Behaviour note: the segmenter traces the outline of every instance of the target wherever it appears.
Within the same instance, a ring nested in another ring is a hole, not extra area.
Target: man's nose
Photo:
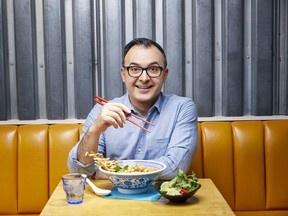
[[[140,77],[138,78],[143,79],[150,79],[150,77],[147,72],[147,69],[144,69]],[[145,73],[144,74],[144,72],[145,72]]]

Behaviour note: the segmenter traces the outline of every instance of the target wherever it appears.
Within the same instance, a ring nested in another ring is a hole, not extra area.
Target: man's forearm
[[[82,139],[78,147],[77,156],[78,161],[79,161],[84,164],[87,164],[93,161],[93,158],[85,155],[86,153],[92,151],[97,153],[100,134],[96,132],[93,128],[90,128]]]

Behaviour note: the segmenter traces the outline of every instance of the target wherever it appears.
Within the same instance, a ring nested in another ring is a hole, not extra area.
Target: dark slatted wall
[[[164,92],[177,94],[193,98],[198,108],[199,117],[224,116],[243,116],[247,115],[264,116],[288,114],[288,74],[287,70],[288,52],[288,2],[284,0],[168,0],[41,0],[0,0],[0,120],[18,119],[23,120],[46,119],[85,119],[93,104],[93,97],[98,94],[108,99],[121,95],[126,92],[120,74],[122,51],[125,44],[135,37],[146,37],[154,39],[163,46],[167,54],[169,71],[169,77],[163,88]]]

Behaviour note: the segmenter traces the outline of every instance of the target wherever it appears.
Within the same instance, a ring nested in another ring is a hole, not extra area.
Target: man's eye
[[[131,67],[130,70],[135,71],[135,72],[141,70],[140,68],[136,67]]]
[[[149,70],[152,71],[157,71],[159,69],[156,67],[150,67]]]

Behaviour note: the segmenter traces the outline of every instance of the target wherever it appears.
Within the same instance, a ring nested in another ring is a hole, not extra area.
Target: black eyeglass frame
[[[161,74],[165,68],[166,67],[154,66],[150,66],[145,68],[138,66],[123,66],[123,68],[127,70],[129,76],[131,77],[138,78],[142,75],[144,70],[146,71],[147,75],[151,78],[156,78],[160,76],[161,76]],[[137,76],[132,76],[129,71],[130,68],[134,68],[132,67],[140,68],[142,69],[141,73]],[[149,68],[156,68],[160,69],[160,71],[159,75],[155,76],[151,76],[148,71]]]

